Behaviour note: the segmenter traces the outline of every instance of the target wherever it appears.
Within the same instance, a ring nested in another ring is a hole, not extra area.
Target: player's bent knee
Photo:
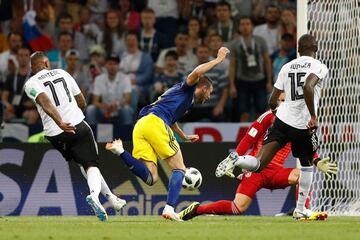
[[[243,194],[236,194],[236,196],[234,200],[233,201],[238,210],[242,213],[246,211],[250,205],[252,200],[251,198]]]
[[[153,181],[149,184],[147,185],[152,186],[159,180],[159,176],[156,174],[157,175],[152,175],[152,177]]]
[[[239,212],[242,213],[246,211],[248,207],[247,206],[244,202],[235,201],[234,199],[234,203]]]
[[[288,178],[288,182],[290,185],[294,185],[297,184],[300,176],[300,170],[298,169],[293,169],[290,174]]]
[[[174,155],[164,160],[168,161],[167,162],[170,168],[174,170],[175,169],[179,169],[185,171],[186,168],[183,160],[182,155],[180,151],[179,151]]]

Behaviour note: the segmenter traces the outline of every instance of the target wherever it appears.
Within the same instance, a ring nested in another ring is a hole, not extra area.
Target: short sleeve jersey
[[[262,146],[263,141],[266,134],[268,130],[271,126],[275,118],[274,114],[270,111],[268,111],[258,117],[258,119],[252,123],[244,137],[238,145],[236,149],[239,155],[244,155],[250,150],[248,154],[253,156],[257,156]],[[283,166],[284,163],[291,151],[291,144],[289,143],[279,150],[273,158],[269,165],[276,164],[274,165]]]
[[[80,110],[74,97],[75,96],[81,93],[80,89],[71,75],[62,69],[54,69],[52,70],[42,70],[30,78],[25,84],[25,91],[28,97],[34,101],[41,118],[46,136],[56,136],[64,131],[60,128],[59,128],[53,119],[44,111],[40,105],[36,103],[36,99],[41,93],[45,93],[57,110],[62,118],[62,120],[75,126],[81,122],[84,118],[83,112]]]
[[[285,92],[285,101],[278,108],[276,115],[281,121],[297,129],[307,129],[307,125],[310,119],[310,114],[306,105],[303,92],[303,88],[306,79],[311,73],[316,75],[320,79],[314,89],[314,97],[315,111],[317,111],[323,80],[328,75],[328,68],[318,60],[308,56],[302,56],[284,65],[281,69],[274,87]]]
[[[153,103],[145,107],[140,111],[139,115],[139,119],[142,117],[152,113],[160,118],[169,126],[170,126],[180,119],[190,108],[193,104],[194,96],[196,85],[190,86],[187,84],[186,80],[176,84],[159,97],[159,99]]]

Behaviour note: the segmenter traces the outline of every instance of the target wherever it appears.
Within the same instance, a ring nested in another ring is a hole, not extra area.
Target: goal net
[[[314,177],[312,200],[312,209],[319,211],[327,211],[333,215],[360,215],[360,4],[359,0],[323,0],[319,1],[309,0],[307,6],[308,32],[317,38],[319,46],[317,58],[327,65],[329,69],[329,75],[324,81],[324,86],[318,114],[319,118],[319,124],[320,156],[330,156],[338,165],[338,173],[336,177],[330,180],[317,170]]]

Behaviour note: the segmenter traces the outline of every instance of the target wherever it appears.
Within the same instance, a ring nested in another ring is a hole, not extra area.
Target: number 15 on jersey
[[[303,86],[305,81],[303,77],[307,74],[305,72],[301,72],[295,73],[291,72],[287,74],[291,81],[291,100],[293,101],[297,100],[302,99],[304,98],[303,91]]]

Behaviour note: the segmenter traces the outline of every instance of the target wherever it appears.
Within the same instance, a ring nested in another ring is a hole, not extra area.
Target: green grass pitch
[[[93,239],[108,240],[113,239],[130,240],[163,239],[183,239],[190,240],[213,239],[275,239],[279,240],[284,239],[324,239],[328,240],[335,239],[360,239],[360,217],[331,217],[326,221],[298,222],[289,217],[254,217],[250,216],[204,217],[200,217],[191,221],[181,223],[168,221],[163,220],[161,217],[154,216],[134,217],[110,216],[109,221],[105,223],[100,222],[94,217],[0,217],[0,240],[6,240],[11,239],[38,240],[42,239],[53,240],[84,239],[89,240]]]

